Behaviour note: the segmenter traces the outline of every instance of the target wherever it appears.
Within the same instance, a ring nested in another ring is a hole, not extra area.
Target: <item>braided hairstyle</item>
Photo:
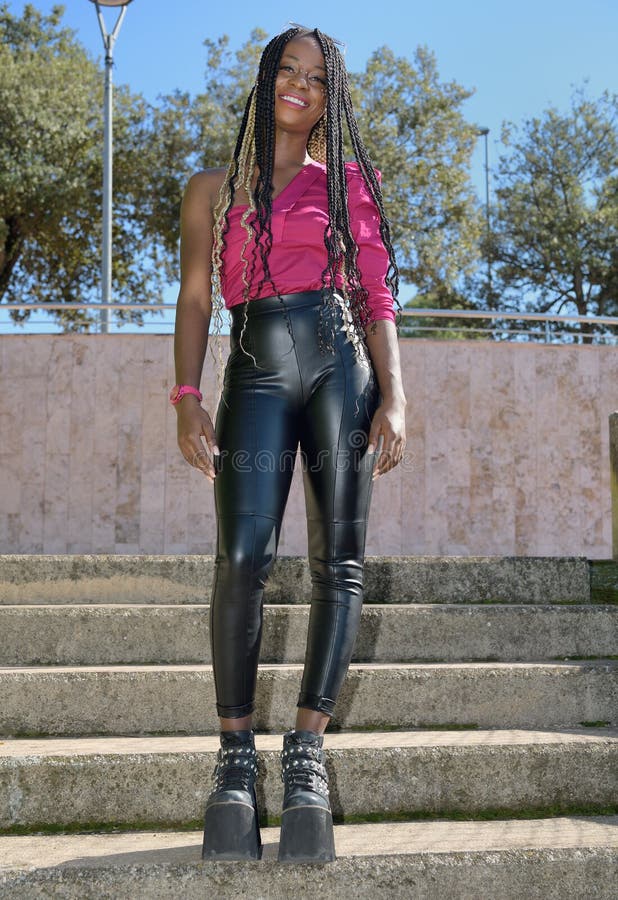
[[[225,255],[225,236],[229,228],[229,214],[238,186],[242,186],[249,198],[249,204],[240,221],[247,234],[242,253],[244,268],[243,276],[244,322],[240,338],[241,347],[247,320],[247,304],[250,298],[258,253],[264,275],[253,293],[257,297],[266,283],[272,285],[273,295],[280,295],[270,273],[268,259],[272,245],[271,219],[275,149],[275,88],[281,56],[288,42],[295,37],[312,37],[319,45],[323,55],[326,72],[326,110],[309,135],[308,151],[315,160],[326,164],[329,222],[324,235],[327,263],[322,275],[324,305],[320,309],[319,345],[322,351],[334,351],[334,308],[341,305],[330,286],[343,295],[345,328],[360,360],[367,362],[364,329],[369,321],[368,292],[363,286],[357,261],[358,247],[353,237],[349,214],[344,148],[344,118],[347,125],[354,154],[365,184],[379,212],[381,237],[389,257],[386,284],[391,291],[400,313],[401,307],[397,300],[399,276],[379,182],[358,128],[351,98],[347,73],[342,55],[335,41],[317,29],[293,25],[270,41],[262,52],[257,80],[248,98],[234,153],[222,184],[215,212],[213,251],[213,306],[216,324],[222,322],[221,271]],[[255,189],[252,184],[256,167],[258,172]]]

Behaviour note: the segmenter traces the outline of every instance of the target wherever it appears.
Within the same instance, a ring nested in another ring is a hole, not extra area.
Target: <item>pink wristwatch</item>
[[[188,385],[176,385],[172,388],[169,399],[173,405],[178,404],[183,397],[188,394],[191,394],[197,397],[199,402],[201,402],[203,398],[202,393],[195,387]]]

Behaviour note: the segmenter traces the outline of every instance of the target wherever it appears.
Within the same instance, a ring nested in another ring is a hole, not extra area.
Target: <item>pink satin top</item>
[[[322,272],[327,266],[327,253],[324,242],[324,233],[328,220],[326,166],[312,161],[302,169],[273,201],[271,223],[273,243],[268,260],[271,275],[277,292],[285,294],[322,289]],[[345,163],[348,188],[348,203],[352,233],[359,249],[357,260],[363,286],[368,292],[369,323],[381,319],[395,320],[393,296],[384,282],[390,261],[379,231],[380,220],[378,210],[366,186],[356,163]],[[247,206],[234,206],[229,213],[229,229],[226,235],[221,282],[223,298],[228,309],[243,302],[243,262],[240,255],[248,233],[239,223]],[[273,295],[273,285],[267,280],[257,296],[253,290],[249,296],[251,300]],[[252,284],[258,286],[263,276],[263,269],[257,252]],[[253,252],[250,245],[245,252],[251,269]]]

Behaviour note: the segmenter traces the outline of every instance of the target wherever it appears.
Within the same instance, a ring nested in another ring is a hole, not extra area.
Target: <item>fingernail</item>
[[[220,451],[218,447],[218,446],[215,445],[213,448],[213,454],[216,455],[220,455]]]
[[[370,454],[374,452],[375,452],[375,445],[373,444],[369,444],[367,448],[367,452]]]

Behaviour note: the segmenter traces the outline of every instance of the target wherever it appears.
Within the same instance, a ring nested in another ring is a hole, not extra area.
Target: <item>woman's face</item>
[[[291,39],[284,48],[281,58],[275,88],[275,119],[277,127],[285,131],[309,133],[324,112],[326,101],[326,74],[323,54],[318,43],[313,37],[306,36]]]

